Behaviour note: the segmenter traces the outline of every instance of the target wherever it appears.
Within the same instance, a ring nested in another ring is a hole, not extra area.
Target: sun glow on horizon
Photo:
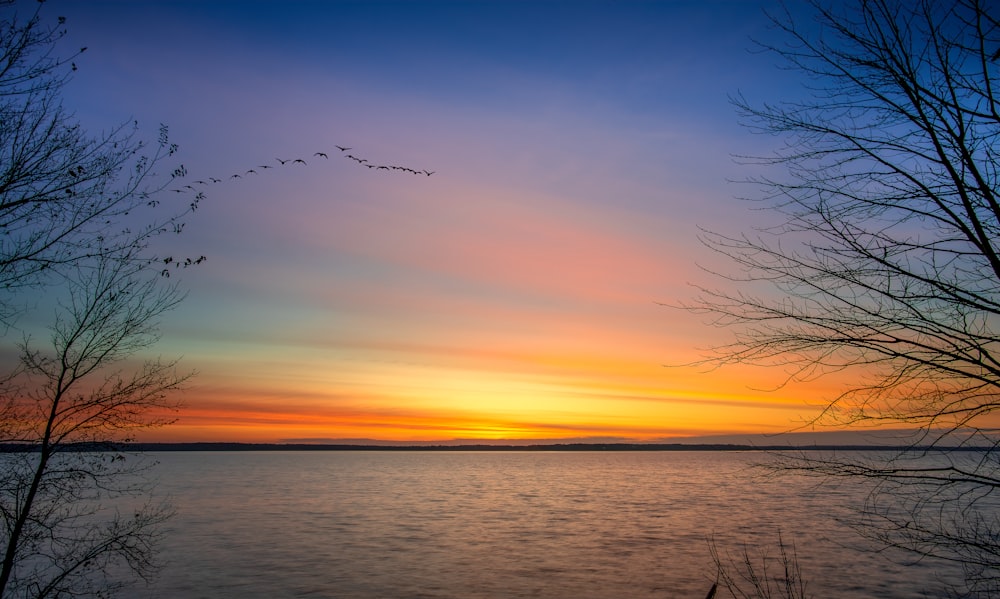
[[[453,371],[447,367],[377,369],[368,376],[347,380],[338,373],[332,382],[319,376],[289,384],[295,377],[285,370],[279,384],[264,373],[249,380],[240,376],[218,377],[212,386],[197,385],[184,395],[184,406],[173,425],[144,434],[140,440],[280,442],[285,439],[372,439],[390,441],[433,441],[454,439],[619,438],[640,441],[711,434],[784,432],[818,415],[819,405],[811,406],[793,393],[748,390],[735,394],[731,380],[705,380],[704,373],[688,373],[689,382],[669,387],[662,366],[650,365],[616,376],[606,372],[560,368],[560,374],[500,373],[482,370]],[[674,383],[683,380],[674,373]]]

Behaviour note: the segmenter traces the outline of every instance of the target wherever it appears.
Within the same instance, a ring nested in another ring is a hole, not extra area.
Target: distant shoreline
[[[61,447],[60,451],[182,452],[320,451],[447,452],[578,452],[585,451],[615,452],[712,451],[721,452],[744,451],[941,451],[998,451],[997,447],[983,446],[947,446],[931,447],[924,445],[844,445],[827,444],[771,445],[683,443],[566,443],[517,445],[501,444],[427,444],[416,445],[396,444],[322,444],[288,443],[183,442],[179,443],[80,443]],[[27,444],[0,444],[0,453],[36,451],[38,446]]]

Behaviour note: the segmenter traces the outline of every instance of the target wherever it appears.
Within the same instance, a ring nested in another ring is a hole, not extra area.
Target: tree
[[[136,429],[162,424],[169,419],[170,396],[186,379],[171,361],[136,359],[157,340],[157,320],[183,297],[163,273],[164,264],[194,263],[156,256],[151,244],[161,234],[181,231],[183,217],[196,209],[202,193],[180,194],[182,206],[162,206],[157,194],[185,170],[180,166],[167,177],[158,177],[155,170],[175,151],[162,127],[158,141],[148,153],[133,122],[95,139],[61,105],[61,93],[80,51],[67,58],[58,58],[58,43],[65,33],[62,17],[55,26],[45,24],[38,9],[24,20],[7,4],[0,28],[0,317],[8,340],[20,334],[17,361],[0,381],[0,494],[0,597],[50,597],[109,596],[136,576],[147,578],[153,571],[153,546],[170,509],[148,502],[143,462],[135,456],[106,451],[114,441],[127,440]],[[49,343],[40,345],[21,323],[28,313],[37,320],[50,314]]]
[[[740,275],[726,275],[726,289],[703,288],[695,307],[721,326],[734,327],[735,339],[709,358],[717,364],[777,364],[784,368],[789,383],[835,374],[852,383],[828,403],[819,423],[905,426],[923,431],[911,449],[886,459],[802,458],[784,464],[799,471],[864,478],[876,484],[865,511],[865,532],[878,540],[926,556],[955,560],[965,564],[972,592],[1000,592],[1000,532],[995,493],[1000,487],[1000,452],[963,450],[978,446],[996,449],[997,438],[990,434],[1000,406],[1000,86],[1000,18],[995,5],[977,0],[859,0],[849,3],[813,4],[816,22],[805,24],[784,13],[771,19],[787,43],[766,46],[806,79],[806,98],[757,106],[741,96],[734,100],[748,127],[783,141],[774,155],[748,160],[770,173],[752,180],[765,191],[760,199],[781,218],[778,225],[737,236],[706,232],[705,244],[737,264]]]
[[[136,429],[164,423],[154,409],[170,406],[168,393],[179,388],[185,377],[176,373],[173,363],[153,360],[136,367],[125,361],[155,341],[155,319],[180,300],[175,287],[163,288],[156,275],[130,257],[103,255],[79,266],[78,278],[68,279],[67,303],[61,306],[52,329],[52,345],[48,351],[35,350],[26,341],[22,346],[20,368],[1,385],[4,438],[22,444],[19,451],[6,454],[0,474],[0,497],[5,539],[0,589],[13,597],[103,596],[125,583],[114,575],[125,569],[146,578],[153,572],[152,546],[169,511],[165,506],[128,503],[128,512],[107,505],[124,497],[139,498],[148,491],[140,476],[144,463],[119,453],[96,451]]]
[[[196,193],[185,211],[142,221],[134,214],[145,208],[155,208],[160,202],[154,196],[166,183],[151,188],[156,167],[177,148],[169,142],[164,126],[152,154],[146,154],[135,122],[125,124],[100,137],[90,137],[61,105],[61,93],[78,56],[87,49],[83,48],[68,58],[58,58],[54,49],[66,32],[60,17],[57,26],[44,25],[38,10],[23,23],[12,13],[0,27],[0,161],[0,288],[5,292],[0,300],[0,316],[6,323],[21,306],[14,305],[15,291],[51,283],[50,272],[65,267],[72,270],[81,260],[120,253],[123,248],[144,249],[155,235],[180,228],[181,218],[189,210],[194,210],[203,196]],[[185,174],[182,166],[172,171],[174,177]],[[139,260],[149,258],[136,252],[128,255]]]

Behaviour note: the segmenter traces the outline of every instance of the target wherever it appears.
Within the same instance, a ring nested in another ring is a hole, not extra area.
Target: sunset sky
[[[783,379],[777,369],[683,367],[731,335],[672,305],[693,298],[693,284],[722,285],[704,269],[729,269],[698,243],[699,227],[734,233],[769,218],[737,199],[756,191],[734,181],[755,173],[732,156],[764,153],[778,141],[742,128],[728,97],[741,92],[752,101],[777,101],[802,93],[803,79],[779,68],[775,56],[753,52],[752,38],[772,39],[763,9],[779,6],[769,2],[437,2],[89,1],[49,0],[42,14],[67,17],[68,47],[85,46],[65,102],[94,133],[134,117],[152,141],[161,122],[167,124],[189,174],[185,183],[218,177],[171,251],[209,258],[182,278],[189,297],[165,320],[157,352],[197,371],[175,425],[145,434],[143,440],[208,441],[531,439],[605,438],[647,440],[740,432],[777,432],[796,427],[836,391],[835,381],[772,390]],[[345,155],[434,172],[430,175],[363,167]],[[282,166],[276,158],[307,161]]]

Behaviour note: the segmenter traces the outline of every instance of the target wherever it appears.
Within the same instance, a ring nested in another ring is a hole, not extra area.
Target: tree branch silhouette
[[[723,276],[724,286],[703,289],[692,309],[735,331],[734,341],[718,348],[706,363],[779,365],[790,381],[808,381],[838,372],[853,383],[831,399],[817,423],[860,426],[903,425],[923,430],[912,450],[881,460],[789,458],[781,467],[824,475],[859,477],[876,483],[869,504],[867,533],[889,545],[968,564],[970,590],[986,594],[1000,590],[996,554],[1000,546],[1000,526],[989,503],[1000,479],[992,415],[1000,405],[1000,178],[997,150],[1000,134],[997,88],[1000,24],[995,6],[978,0],[932,1],[860,0],[845,4],[812,3],[818,29],[800,26],[786,11],[772,18],[785,43],[765,45],[808,82],[806,99],[758,105],[739,95],[733,100],[749,129],[783,141],[774,155],[743,158],[747,163],[782,174],[751,179],[764,192],[759,198],[781,221],[774,226],[735,236],[704,230],[703,243],[735,264],[738,274]],[[957,451],[973,446],[985,446],[985,452]]]

